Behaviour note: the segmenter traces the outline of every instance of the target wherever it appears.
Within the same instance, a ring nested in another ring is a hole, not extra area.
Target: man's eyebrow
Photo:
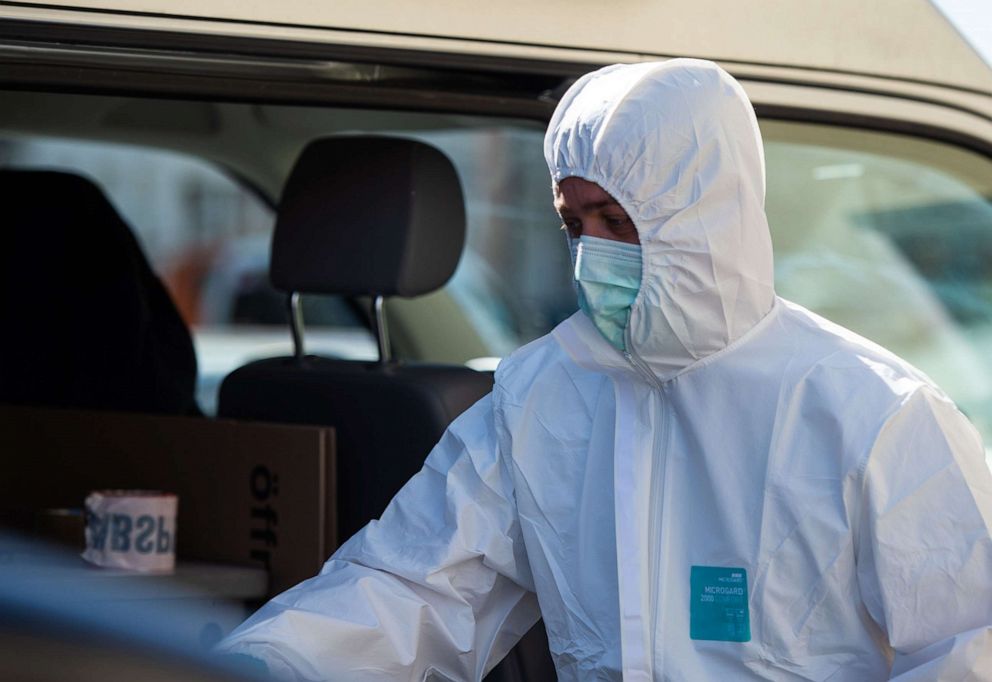
[[[603,208],[609,206],[619,206],[618,202],[612,198],[602,200],[589,202],[582,205],[582,210],[588,211]]]

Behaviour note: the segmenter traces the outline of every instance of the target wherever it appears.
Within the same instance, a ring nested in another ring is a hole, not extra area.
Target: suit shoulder
[[[495,375],[496,386],[506,394],[512,396],[525,393],[534,382],[538,381],[547,368],[559,364],[568,358],[554,337],[549,333],[522,346],[506,357],[499,363]]]
[[[536,407],[556,405],[560,406],[574,398],[585,404],[600,390],[605,379],[605,375],[579,367],[562,346],[552,332],[522,347],[504,359],[497,368],[495,381],[497,393],[503,401]]]
[[[846,329],[797,306],[790,306],[785,323],[791,328],[784,330],[796,345],[790,356],[782,378],[788,387],[789,400],[803,403],[802,413],[817,416],[809,422],[834,431],[840,440],[864,443],[872,441],[883,426],[890,418],[921,393],[949,402],[949,398],[921,371],[884,348]]]

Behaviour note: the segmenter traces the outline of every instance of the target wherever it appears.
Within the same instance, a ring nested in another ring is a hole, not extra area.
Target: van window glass
[[[466,200],[467,229],[466,248],[453,279],[446,288],[488,346],[487,354],[499,357],[544,334],[578,308],[570,276],[570,258],[563,233],[558,228],[560,222],[552,206],[551,186],[543,155],[543,129],[539,127],[508,126],[418,133],[414,136],[439,148],[452,160],[462,182]]]
[[[768,181],[766,206],[776,252],[776,282],[778,293],[884,346],[923,370],[955,400],[982,432],[986,443],[992,444],[992,361],[986,349],[992,334],[992,160],[952,145],[900,135],[819,125],[763,121]]]
[[[80,173],[96,181],[130,225],[192,330],[199,363],[198,398],[205,413],[214,414],[218,385],[228,372],[254,359],[288,354],[291,350],[283,295],[269,286],[267,272],[275,203],[296,158],[308,141],[332,134],[382,134],[414,138],[436,146],[453,161],[465,192],[467,220],[466,248],[452,280],[439,292],[412,300],[390,299],[386,305],[395,356],[400,359],[464,364],[491,370],[500,357],[544,333],[576,309],[568,253],[553,210],[542,150],[542,122],[447,114],[151,99],[59,93],[4,92],[0,98],[0,164],[11,167],[54,168]],[[367,301],[305,295],[303,299],[307,352],[351,359],[375,359],[378,347],[368,328]]]

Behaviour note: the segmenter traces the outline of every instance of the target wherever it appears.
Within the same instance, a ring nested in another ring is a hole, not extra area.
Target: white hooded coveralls
[[[343,545],[316,576],[272,600],[227,639],[223,648],[264,659],[275,673],[306,680],[479,680],[542,614],[560,679],[565,680],[992,680],[992,483],[978,434],[944,394],[917,371],[881,348],[774,295],[771,244],[763,208],[764,170],[761,141],[752,109],[737,82],[713,64],[692,59],[608,68],[584,76],[568,91],[551,120],[544,149],[554,182],[575,175],[597,183],[618,200],[638,227],[643,257],[642,284],[626,331],[628,357],[609,344],[581,312],[501,363],[493,392],[454,422],[417,475],[398,494],[383,515]],[[744,570],[750,641],[691,638],[693,567]]]

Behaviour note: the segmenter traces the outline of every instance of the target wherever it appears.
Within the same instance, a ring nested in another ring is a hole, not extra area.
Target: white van
[[[992,444],[992,74],[929,1],[835,2],[814,11],[807,3],[644,0],[636,3],[506,1],[498,3],[379,1],[245,3],[224,0],[64,0],[60,3],[0,2],[0,173],[42,169],[89,178],[104,194],[136,237],[190,333],[196,356],[196,392],[186,412],[214,416],[222,379],[250,360],[293,353],[282,296],[268,281],[269,244],[283,186],[301,150],[314,138],[370,133],[423,141],[442,151],[453,162],[466,197],[467,230],[464,254],[450,283],[434,294],[384,304],[392,355],[400,361],[446,363],[488,371],[508,351],[545,333],[576,309],[567,256],[552,207],[540,140],[557,99],[577,76],[602,64],[692,56],[716,60],[741,81],[756,107],[764,137],[768,177],[767,209],[775,247],[778,292],[884,345],[923,369],[956,400]],[[53,400],[46,358],[93,354],[107,320],[126,315],[109,298],[74,303],[79,324],[70,330],[56,308],[31,309],[35,290],[72,291],[83,273],[103,267],[98,257],[74,250],[80,261],[36,276],[9,274],[27,258],[5,235],[5,280],[0,302],[0,402],[81,407]],[[365,299],[351,296],[304,296],[307,352],[362,362],[376,362],[382,347]],[[500,679],[540,679],[522,663]],[[17,397],[13,375],[34,384],[29,398]],[[28,323],[11,311],[28,308]]]

